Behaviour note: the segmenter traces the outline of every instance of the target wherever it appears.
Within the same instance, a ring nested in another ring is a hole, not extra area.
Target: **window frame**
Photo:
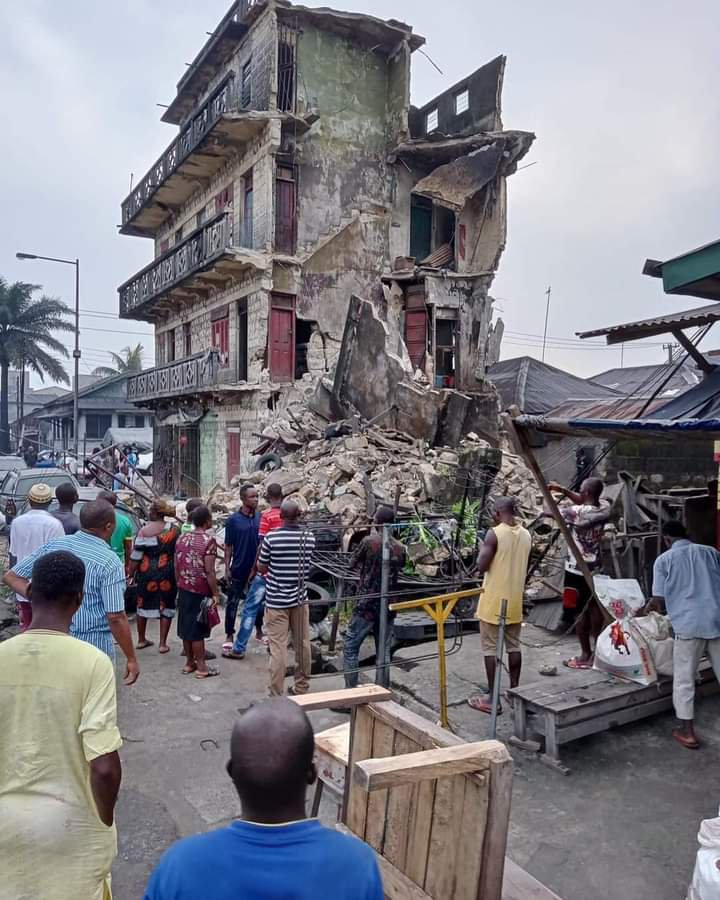
[[[439,129],[439,108],[435,107],[427,112],[425,116],[426,134],[429,134]],[[435,123],[431,125],[431,119]]]

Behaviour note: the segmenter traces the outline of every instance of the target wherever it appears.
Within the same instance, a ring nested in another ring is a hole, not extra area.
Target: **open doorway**
[[[297,318],[295,328],[295,380],[301,379],[303,375],[309,372],[308,361],[308,351],[309,343],[315,327],[316,323]]]
[[[436,310],[435,327],[435,387],[455,388],[457,362],[456,355],[457,318],[439,318]]]

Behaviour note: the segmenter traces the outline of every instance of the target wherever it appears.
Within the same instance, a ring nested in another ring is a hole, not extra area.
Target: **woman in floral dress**
[[[152,646],[153,642],[146,637],[147,619],[158,619],[160,624],[160,634],[159,653],[169,653],[167,639],[176,608],[175,548],[180,532],[177,524],[165,522],[165,516],[174,516],[174,509],[162,501],[156,499],[151,505],[147,524],[138,532],[130,559],[129,576],[137,588],[137,608],[138,650]]]

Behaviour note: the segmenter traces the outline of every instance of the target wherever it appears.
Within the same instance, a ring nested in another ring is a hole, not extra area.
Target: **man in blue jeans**
[[[313,729],[304,711],[289,699],[277,698],[257,704],[245,713],[233,730],[228,771],[241,801],[241,818],[222,828],[179,841],[163,855],[146,888],[144,900],[297,900],[384,900],[383,886],[373,850],[358,839],[321,825],[317,819],[306,819],[305,803],[307,787],[315,781]]]
[[[357,687],[359,677],[358,668],[360,647],[367,636],[373,634],[377,653],[379,638],[380,600],[382,573],[382,528],[393,522],[394,514],[390,506],[378,507],[374,521],[377,528],[362,541],[354,553],[350,563],[350,570],[360,569],[358,599],[344,638],[344,656],[345,682],[347,687]],[[391,599],[397,588],[397,582],[406,560],[406,552],[403,544],[390,537],[390,562],[388,591]],[[392,624],[394,613],[388,616],[386,639],[388,658],[392,640]]]
[[[224,551],[226,572],[230,581],[225,616],[225,626],[226,640],[223,649],[232,649],[237,609],[246,589],[249,577],[254,566],[259,542],[260,515],[257,511],[258,499],[257,489],[251,484],[246,484],[241,487],[240,494],[242,502],[241,508],[229,517],[225,525]]]

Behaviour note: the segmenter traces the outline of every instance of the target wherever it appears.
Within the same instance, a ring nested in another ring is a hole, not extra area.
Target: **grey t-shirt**
[[[81,527],[79,518],[74,512],[58,511],[52,513],[53,517],[60,521],[63,526],[65,534],[68,535],[75,534]]]

